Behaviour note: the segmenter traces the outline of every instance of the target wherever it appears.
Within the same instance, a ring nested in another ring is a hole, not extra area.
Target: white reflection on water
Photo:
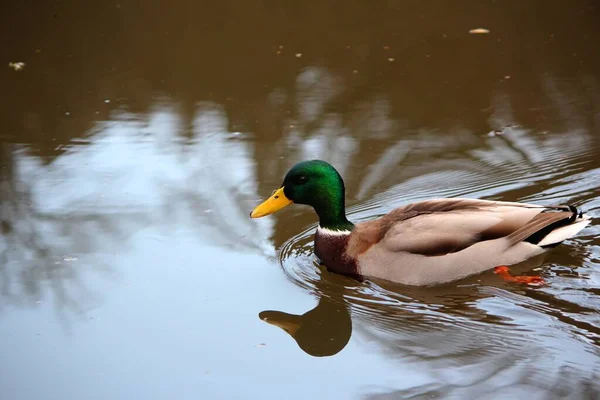
[[[2,185],[2,216],[8,232],[0,237],[0,249],[2,253],[2,297],[10,302],[30,304],[51,298],[61,313],[67,310],[80,312],[94,304],[103,294],[91,293],[86,284],[86,273],[114,273],[110,267],[113,258],[127,250],[132,238],[149,235],[156,240],[173,232],[185,233],[204,245],[223,246],[230,250],[273,256],[275,250],[266,240],[271,234],[273,220],[249,220],[248,212],[258,199],[252,143],[233,135],[226,130],[226,117],[221,108],[213,104],[199,104],[193,124],[193,136],[190,141],[178,136],[183,128],[176,109],[167,104],[160,104],[141,122],[134,114],[120,113],[111,121],[99,123],[93,130],[88,143],[71,145],[65,152],[46,165],[41,158],[29,156],[26,148],[6,149],[11,162],[11,174],[4,170]]]

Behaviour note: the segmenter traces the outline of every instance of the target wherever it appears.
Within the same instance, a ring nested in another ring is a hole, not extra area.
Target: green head
[[[250,215],[255,218],[270,214],[292,203],[303,204],[312,206],[320,218],[320,225],[325,228],[337,230],[345,230],[350,229],[354,226],[347,219],[345,215],[345,190],[344,183],[340,175],[332,165],[320,160],[312,160],[298,163],[287,172],[281,187],[270,198],[260,205]]]

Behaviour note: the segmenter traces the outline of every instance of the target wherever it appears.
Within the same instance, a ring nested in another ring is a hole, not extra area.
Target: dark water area
[[[0,116],[0,399],[340,399],[467,398],[588,399],[600,397],[600,192],[600,6],[593,1],[549,2],[536,1],[314,2],[55,1],[6,3],[0,16]],[[375,218],[405,203],[436,197],[467,197],[548,204],[573,203],[593,217],[590,226],[552,251],[513,268],[518,272],[541,275],[548,285],[535,287],[505,282],[491,271],[437,287],[407,287],[374,280],[358,281],[328,272],[315,262],[312,241],[317,218],[310,208],[295,205],[265,219],[251,220],[247,213],[278,186],[287,170],[298,161],[317,158],[331,162],[344,176],[349,219],[356,222]]]

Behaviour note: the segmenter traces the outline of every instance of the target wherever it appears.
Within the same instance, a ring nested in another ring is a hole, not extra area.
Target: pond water
[[[3,41],[0,149],[0,397],[4,399],[196,399],[599,398],[600,390],[600,102],[599,7],[592,2],[360,2],[167,2],[125,1],[88,3],[57,1],[40,5],[12,2],[0,18]],[[419,289],[372,280],[358,281],[328,272],[315,264],[312,243],[317,216],[306,206],[292,206],[261,220],[249,219],[248,212],[280,184],[287,170],[298,161],[317,158],[333,163],[345,179],[349,219],[363,222],[411,201],[440,197],[469,197],[544,204],[574,203],[594,219],[587,229],[546,254],[513,269],[544,278],[548,285],[535,287],[511,284],[488,272],[442,286]]]

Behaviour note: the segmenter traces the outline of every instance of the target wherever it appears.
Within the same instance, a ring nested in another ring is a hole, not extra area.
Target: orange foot
[[[510,274],[510,270],[508,266],[498,266],[494,268],[494,273],[498,275],[506,281],[514,282],[519,283],[523,283],[534,286],[540,286],[546,284],[543,278],[536,276],[514,276]]]

